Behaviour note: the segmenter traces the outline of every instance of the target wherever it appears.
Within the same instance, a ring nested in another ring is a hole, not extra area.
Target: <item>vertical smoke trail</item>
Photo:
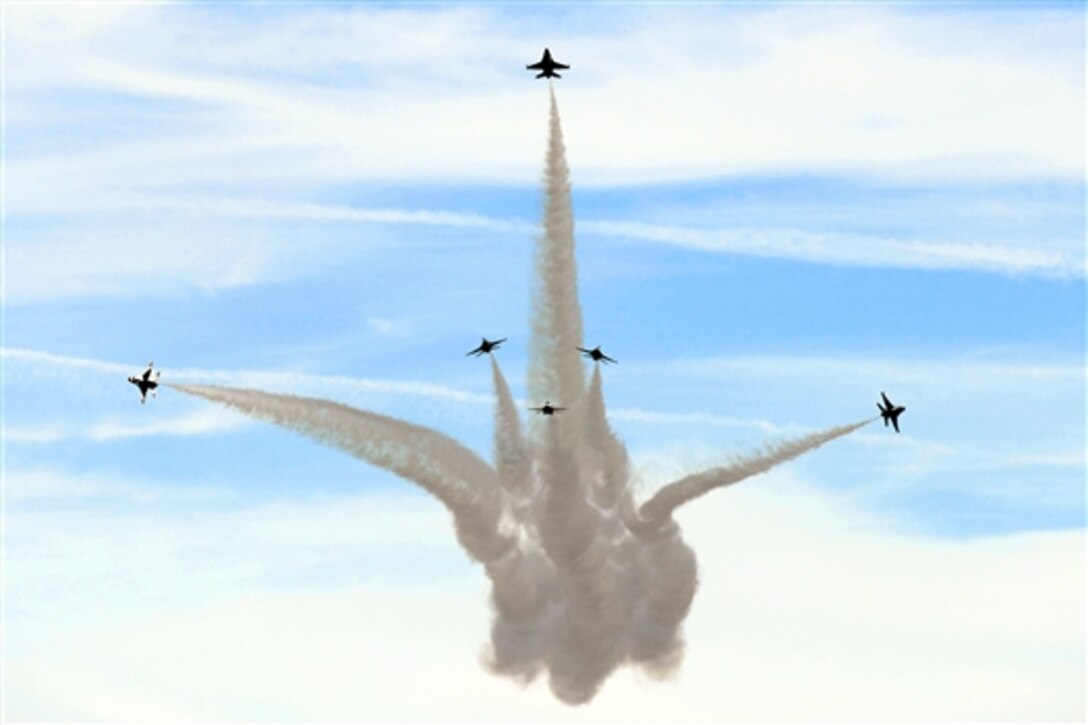
[[[496,397],[494,443],[494,461],[503,490],[514,497],[525,497],[529,492],[531,465],[531,455],[528,444],[522,433],[519,414],[508,385],[495,358],[490,356]]]
[[[640,508],[639,513],[642,520],[658,524],[665,522],[676,508],[716,488],[733,484],[751,476],[765,472],[774,466],[797,457],[826,443],[850,433],[870,423],[872,419],[848,425],[836,427],[809,435],[799,439],[769,446],[764,452],[738,461],[731,465],[712,469],[686,477],[662,488]]]
[[[494,456],[500,484],[507,494],[504,529],[510,529],[516,542],[507,556],[485,563],[485,570],[493,585],[491,598],[495,615],[491,630],[491,649],[484,658],[485,665],[493,672],[517,678],[527,683],[536,677],[545,661],[546,633],[540,623],[548,611],[555,578],[555,568],[541,548],[533,514],[532,459],[528,443],[522,434],[518,411],[497,361],[492,356],[491,361],[496,398],[495,409]]]
[[[385,416],[358,410],[330,401],[215,386],[171,385],[174,389],[224,404],[248,415],[280,425],[323,443],[331,445],[416,483],[438,498],[452,513],[459,541],[472,557],[483,563],[503,555],[513,542],[497,532],[502,511],[502,494],[494,470],[471,451],[444,434]]]
[[[583,344],[581,311],[578,299],[576,265],[574,254],[574,226],[569,176],[557,104],[553,92],[551,96],[549,135],[545,174],[545,203],[542,235],[538,240],[535,264],[536,285],[533,293],[532,332],[528,386],[530,397],[539,402],[550,400],[561,406],[571,406],[580,398],[584,387],[583,369],[576,347]]]
[[[594,366],[594,371],[584,405],[584,427],[585,449],[591,458],[585,465],[592,475],[589,493],[594,503],[603,510],[616,511],[618,498],[625,493],[629,493],[629,464],[627,451],[610,427],[606,414],[600,364]]]
[[[558,589],[563,608],[561,618],[557,621],[548,658],[550,685],[557,697],[569,703],[583,703],[591,700],[621,658],[619,643],[626,622],[619,614],[621,610],[619,579],[622,575],[609,567],[608,540],[601,535],[605,515],[588,501],[577,453],[579,443],[577,427],[555,419],[547,421],[539,470],[543,483],[543,509],[539,514],[541,533],[545,549],[556,568]]]
[[[609,651],[615,648],[615,574],[609,569],[605,543],[600,535],[603,515],[586,499],[587,482],[583,477],[578,436],[585,383],[582,363],[577,348],[583,343],[581,310],[578,300],[570,181],[558,108],[553,91],[550,96],[549,138],[545,172],[544,231],[537,244],[528,388],[533,400],[548,400],[568,408],[561,420],[549,419],[543,423],[536,472],[542,489],[538,523],[543,548],[554,564],[563,611],[547,657],[551,687],[558,697],[569,702],[588,702],[613,668]]]

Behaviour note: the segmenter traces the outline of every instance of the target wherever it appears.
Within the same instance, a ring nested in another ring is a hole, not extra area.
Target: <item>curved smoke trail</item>
[[[814,433],[799,439],[768,446],[764,452],[737,461],[731,465],[716,468],[686,477],[662,488],[638,510],[642,520],[659,524],[668,518],[676,508],[716,488],[724,487],[767,471],[773,467],[817,448],[828,442],[846,435],[870,423],[873,419],[863,421]]]
[[[570,182],[555,92],[551,96],[543,227],[536,249],[528,392],[536,405],[548,400],[568,409],[523,431],[519,411],[496,359],[491,359],[495,395],[494,468],[454,440],[434,430],[327,401],[221,387],[188,385],[170,386],[291,429],[409,479],[440,499],[452,513],[459,542],[483,566],[492,584],[493,619],[490,646],[483,659],[490,671],[528,683],[545,671],[554,695],[569,704],[590,702],[616,667],[631,663],[660,678],[678,668],[684,652],[683,626],[698,586],[696,558],[671,515],[676,508],[710,491],[761,473],[854,430],[869,421],[815,433],[669,484],[640,506],[635,502],[627,450],[608,423],[600,366],[595,366],[588,388],[577,347],[582,346],[582,317],[578,301]]]
[[[332,401],[217,386],[175,384],[169,386],[186,393],[224,404],[248,415],[291,429],[315,440],[340,449],[416,483],[440,500],[452,513],[459,540],[472,557],[483,563],[499,557],[509,549],[511,541],[497,532],[502,510],[502,493],[494,470],[474,453],[453,439],[438,432],[389,417],[355,409]]]

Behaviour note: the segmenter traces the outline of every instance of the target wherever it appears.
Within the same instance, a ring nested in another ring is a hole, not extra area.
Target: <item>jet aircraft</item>
[[[158,381],[161,371],[153,372],[154,361],[149,362],[147,370],[141,376],[129,376],[128,381],[138,387],[141,396],[140,403],[144,405],[149,390],[153,398],[156,396],[155,391],[159,385]]]
[[[880,402],[876,403],[884,422],[885,428],[891,422],[896,432],[900,432],[898,424],[898,416],[907,409],[903,406],[895,406],[888,398],[884,392],[881,393],[883,404],[882,406]]]
[[[486,353],[490,353],[492,349],[496,349],[508,338],[502,338],[494,341],[490,341],[483,337],[481,344],[476,348],[466,353],[466,356],[474,356],[479,357]]]
[[[556,77],[561,78],[560,74],[555,72],[556,69],[564,70],[569,69],[569,65],[559,63],[553,60],[549,49],[545,47],[542,58],[539,62],[525,66],[530,70],[537,70],[542,71],[535,76],[536,79]]]
[[[556,407],[551,405],[550,401],[546,401],[544,405],[540,407],[529,408],[530,410],[546,416],[551,416],[558,412],[566,410],[564,407]]]
[[[617,363],[616,360],[606,355],[601,350],[599,345],[592,350],[579,347],[578,349],[586,356],[598,362],[611,363]]]

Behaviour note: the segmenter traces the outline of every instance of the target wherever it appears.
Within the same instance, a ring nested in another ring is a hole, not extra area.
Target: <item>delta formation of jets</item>
[[[555,70],[568,70],[570,66],[554,60],[549,49],[545,47],[541,60],[525,67],[530,70],[540,71],[534,78],[562,78]],[[145,403],[149,391],[154,398],[160,372],[153,372],[153,361],[141,376],[131,376],[127,380],[138,387],[141,397],[141,404]],[[882,391],[881,396],[883,404],[877,403],[886,428],[891,423],[897,433],[899,432],[898,417],[906,407],[893,405]],[[502,338],[492,341],[484,337],[476,348],[468,352],[466,356],[480,357],[485,354],[489,354],[500,346],[508,338]],[[577,347],[583,355],[597,363],[617,363],[617,361],[603,353],[599,345],[592,349]],[[566,408],[551,405],[549,400],[542,406],[528,409],[545,416],[552,416]]]
[[[161,371],[153,372],[154,364],[152,360],[142,375],[136,376],[129,376],[127,381],[139,388],[140,396],[140,403],[145,404],[148,392],[151,392],[152,397],[156,397],[156,390],[158,386],[158,381]]]

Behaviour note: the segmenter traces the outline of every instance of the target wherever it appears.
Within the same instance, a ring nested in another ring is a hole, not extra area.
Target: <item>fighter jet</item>
[[[896,432],[899,433],[898,416],[907,409],[903,406],[895,406],[888,398],[883,391],[881,395],[883,402],[882,406],[880,402],[876,403],[884,422],[885,428],[891,422]]]
[[[128,377],[128,381],[138,387],[141,396],[140,403],[143,404],[146,402],[147,392],[151,392],[152,397],[156,396],[155,391],[159,385],[158,381],[161,371],[153,372],[154,361],[149,362],[147,370],[140,376],[132,376]]]
[[[601,350],[599,345],[592,350],[579,347],[578,349],[586,356],[598,362],[611,363],[617,363],[616,360],[606,355]]]
[[[564,70],[569,69],[569,65],[559,63],[553,60],[549,49],[545,47],[542,58],[539,62],[525,66],[530,70],[537,70],[542,71],[534,77],[538,79],[543,78],[562,78],[559,74],[554,71],[558,69]]]
[[[490,353],[492,349],[496,349],[508,338],[502,338],[495,341],[490,341],[483,337],[481,344],[476,348],[466,353],[466,356],[474,356],[479,357],[486,353]]]
[[[540,407],[530,408],[530,410],[546,416],[551,416],[558,412],[566,410],[564,407],[556,407],[551,405],[550,401],[546,401],[544,405]]]

